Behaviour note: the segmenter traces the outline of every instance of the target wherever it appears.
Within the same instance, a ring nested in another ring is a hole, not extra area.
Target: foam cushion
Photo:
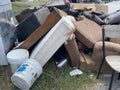
[[[75,33],[77,38],[78,39],[86,46],[89,48],[93,48],[95,43],[98,41],[101,41],[102,39],[102,27],[93,21],[90,20],[83,16],[81,16],[82,19],[81,20],[74,23],[74,24],[76,28],[77,29]]]

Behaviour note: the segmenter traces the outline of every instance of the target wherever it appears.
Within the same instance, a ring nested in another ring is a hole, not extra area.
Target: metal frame
[[[97,79],[98,79],[102,69],[105,59],[105,31],[103,27],[102,32],[102,43],[103,43],[102,47],[103,51],[103,55],[101,63],[97,74]]]
[[[105,60],[105,29],[103,27],[102,32],[102,39],[103,47],[102,45],[103,53],[103,57],[97,74],[97,78],[98,80],[101,73],[102,68]],[[112,90],[111,89],[114,77],[114,73],[115,71],[113,69],[111,78],[109,88],[108,90]],[[120,74],[119,72],[118,79],[119,81],[120,79]]]
[[[111,90],[112,85],[114,77],[114,71],[115,73],[114,69],[112,72],[112,76],[110,82],[109,89],[107,90]]]

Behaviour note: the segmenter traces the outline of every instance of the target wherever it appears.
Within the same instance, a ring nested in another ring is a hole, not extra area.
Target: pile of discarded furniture
[[[11,78],[12,82],[18,87],[21,89],[29,89],[37,78],[42,74],[42,68],[48,61],[51,57],[53,57],[60,60],[56,60],[56,62],[58,62],[62,59],[63,60],[67,60],[73,68],[74,67],[79,68],[82,70],[87,70],[98,71],[101,62],[103,58],[103,42],[102,31],[105,27],[106,30],[113,29],[118,29],[120,26],[119,27],[120,19],[119,21],[120,11],[117,11],[113,13],[109,14],[107,14],[108,7],[106,5],[96,4],[86,4],[74,3],[62,2],[62,4],[60,4],[56,5],[56,1],[54,3],[46,5],[45,7],[41,7],[37,8],[37,7],[30,9],[29,8],[24,10],[18,15],[17,14],[16,18],[19,24],[15,26],[3,20],[0,21],[0,22],[4,27],[0,28],[0,30],[1,34],[0,39],[2,43],[0,43],[3,48],[1,50],[3,51],[0,55],[3,61],[0,61],[0,65],[6,65],[9,63],[11,65],[12,73],[14,73]],[[120,40],[118,39],[106,37],[104,38],[105,42],[105,55],[114,55],[112,54],[119,55],[120,53],[120,46],[119,44]],[[106,62],[103,66],[103,71],[107,72],[111,70],[111,69]],[[62,67],[62,65],[58,65],[58,67]],[[8,31],[4,31],[7,30],[8,28]]]

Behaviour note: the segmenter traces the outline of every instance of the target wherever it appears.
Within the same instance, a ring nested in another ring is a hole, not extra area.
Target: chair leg
[[[102,67],[104,63],[104,59],[106,58],[103,58],[102,63],[101,61],[100,67],[97,74],[97,78],[98,80],[101,73]]]
[[[103,47],[102,45],[103,55],[102,60],[97,74],[97,79],[99,79],[99,76],[101,72],[105,59],[105,40],[104,42],[105,38],[105,35],[104,37],[105,33],[104,29],[102,29],[102,41]]]
[[[120,80],[120,72],[118,75],[118,80]]]
[[[111,90],[112,85],[114,76],[114,72],[115,72],[113,69],[111,78],[109,88],[108,90]]]

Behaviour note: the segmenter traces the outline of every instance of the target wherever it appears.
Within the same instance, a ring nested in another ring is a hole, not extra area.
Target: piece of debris
[[[58,68],[62,68],[67,62],[68,61],[66,57],[65,59],[61,59],[60,62],[56,62]]]
[[[91,79],[93,79],[94,75],[95,74],[90,74],[88,77]]]
[[[83,72],[82,71],[78,69],[75,69],[70,72],[70,76],[74,76],[83,74]]]
[[[49,8],[42,8],[37,11],[31,14],[25,18],[22,22],[17,25],[16,29],[17,31],[18,41],[21,42],[28,38],[35,30],[43,24],[50,13],[51,12],[47,9]],[[22,16],[21,17],[22,19]]]
[[[70,39],[67,40],[65,44],[66,49],[70,58],[70,63],[72,67],[79,67],[80,65],[80,56],[78,47],[75,39],[75,35],[73,35],[75,34],[71,35]]]

